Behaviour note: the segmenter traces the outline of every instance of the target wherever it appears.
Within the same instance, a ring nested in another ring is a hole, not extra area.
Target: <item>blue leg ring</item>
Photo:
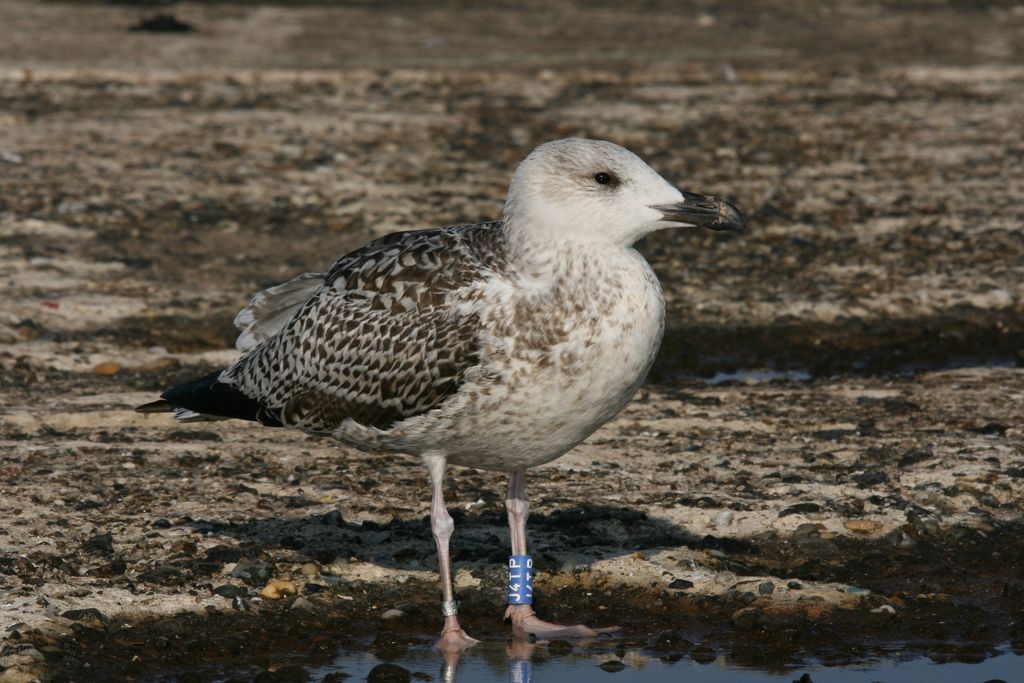
[[[523,604],[532,605],[532,586],[534,574],[532,558],[527,555],[512,555],[509,559],[508,604],[513,605]]]

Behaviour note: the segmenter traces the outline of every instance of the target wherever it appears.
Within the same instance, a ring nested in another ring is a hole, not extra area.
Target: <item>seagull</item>
[[[583,625],[564,626],[540,620],[532,608],[532,562],[527,554],[525,472],[563,456],[628,404],[649,371],[664,333],[664,298],[654,271],[633,246],[643,236],[664,228],[689,227],[742,231],[746,225],[740,211],[723,199],[678,190],[632,152],[608,141],[575,138],[550,141],[534,149],[514,172],[500,221],[391,233],[339,258],[326,273],[307,273],[257,294],[237,316],[239,359],[230,367],[166,391],[159,400],[136,408],[141,412],[171,412],[183,422],[234,418],[331,437],[360,450],[420,456],[427,469],[432,490],[430,521],[438,558],[444,622],[438,648],[454,653],[477,642],[461,629],[452,584],[449,544],[455,525],[444,504],[443,481],[448,464],[510,473],[506,501],[511,543],[509,605],[505,614],[516,637],[594,637],[600,632]]]

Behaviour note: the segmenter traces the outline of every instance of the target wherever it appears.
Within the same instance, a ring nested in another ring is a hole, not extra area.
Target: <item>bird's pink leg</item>
[[[564,626],[544,621],[536,616],[530,604],[508,605],[505,617],[511,620],[514,636],[523,638],[533,636],[539,638],[592,637],[620,630],[616,627],[595,630],[583,625]],[[529,506],[525,493],[525,470],[517,470],[510,477],[506,502],[513,555],[527,555],[526,522],[529,515]]]
[[[442,613],[446,616],[441,636],[435,647],[447,652],[456,652],[480,642],[466,634],[460,626],[456,612],[457,608],[452,587],[449,542],[454,529],[454,523],[445,506],[443,494],[443,483],[446,461],[444,457],[435,456],[427,460],[432,488],[431,517],[431,528],[437,548],[440,579],[442,594]]]

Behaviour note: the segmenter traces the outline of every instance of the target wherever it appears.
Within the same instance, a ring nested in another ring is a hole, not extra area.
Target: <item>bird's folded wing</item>
[[[324,273],[304,273],[294,279],[259,292],[251,300],[249,304],[238,313],[234,319],[234,324],[241,332],[236,341],[236,348],[240,351],[248,351],[275,335],[313,295],[323,283],[326,276]]]
[[[340,259],[326,276],[321,287],[291,315],[275,335],[255,347],[220,377],[259,403],[286,425],[317,432],[331,432],[348,419],[381,429],[437,407],[462,386],[467,371],[479,363],[479,318],[456,305],[466,288],[493,272],[496,264],[481,259],[479,253],[495,254],[494,250],[479,250],[474,243],[492,238],[493,225],[392,234]]]

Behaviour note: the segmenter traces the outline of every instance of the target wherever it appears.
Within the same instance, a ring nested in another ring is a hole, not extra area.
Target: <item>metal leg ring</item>
[[[457,615],[458,611],[458,601],[454,600],[449,601],[442,601],[441,606],[442,615],[446,617],[453,616]]]

